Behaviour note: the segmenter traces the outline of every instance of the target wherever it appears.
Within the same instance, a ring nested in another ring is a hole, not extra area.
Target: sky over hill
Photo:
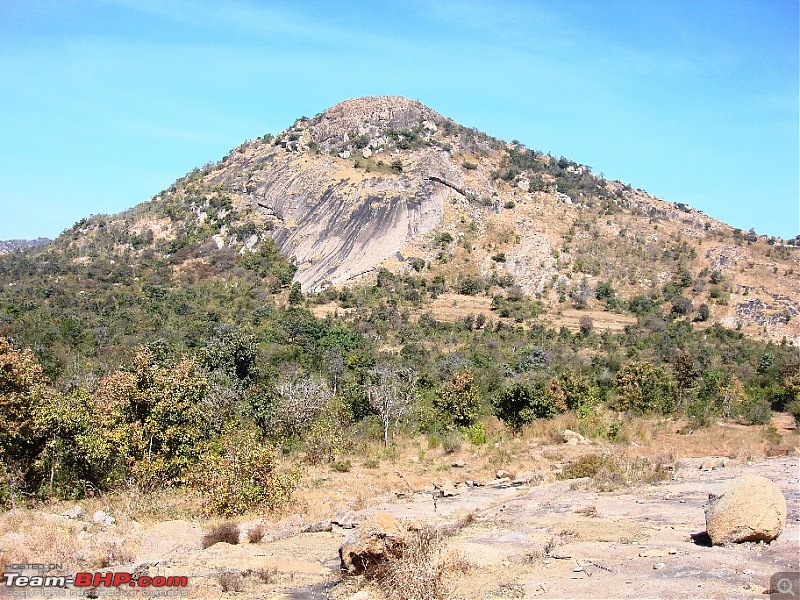
[[[300,115],[311,116],[344,99],[363,95],[396,94],[418,99],[440,113],[496,136],[591,165],[596,173],[624,181],[671,201],[688,203],[737,227],[790,238],[800,232],[798,217],[798,4],[795,0],[674,2],[304,2],[209,2],[5,0],[0,7],[0,239],[56,235],[85,215],[120,211],[152,196],[194,167],[218,159],[244,140],[286,128]]]

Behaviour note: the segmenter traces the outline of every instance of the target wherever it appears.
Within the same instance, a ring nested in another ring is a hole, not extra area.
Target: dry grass
[[[42,563],[63,565],[65,569],[90,568],[100,569],[132,562],[139,543],[137,535],[128,533],[125,538],[92,525],[69,520],[55,515],[28,509],[19,509],[0,515],[0,537],[2,541],[2,556],[13,557],[0,564],[15,563]]]
[[[450,596],[451,585],[447,575],[450,568],[445,554],[440,533],[434,528],[425,528],[411,534],[409,541],[400,555],[390,560],[376,575],[377,582],[384,591],[388,600],[447,600]]]
[[[590,478],[592,485],[600,491],[610,491],[621,488],[653,483],[669,479],[673,476],[661,463],[651,461],[648,457],[637,456],[624,452],[619,454],[587,454],[567,464],[559,478],[564,479]]]

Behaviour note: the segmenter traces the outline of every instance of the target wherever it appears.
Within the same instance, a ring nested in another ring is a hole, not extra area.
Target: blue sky
[[[192,168],[217,160],[242,141],[287,128],[298,116],[311,116],[346,98],[378,94],[398,94],[418,99],[444,115],[495,136],[566,157],[673,202],[685,202],[736,227],[789,238],[800,233],[799,195],[798,0],[552,1],[446,1],[292,2],[100,0],[66,1],[0,0],[0,239],[55,236],[85,215],[121,211],[153,196]]]

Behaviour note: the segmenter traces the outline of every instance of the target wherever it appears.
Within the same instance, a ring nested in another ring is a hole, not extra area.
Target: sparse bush
[[[203,535],[203,547],[208,548],[218,543],[222,542],[237,546],[239,542],[240,530],[238,524],[231,522],[212,525],[208,531]]]
[[[268,508],[276,506],[287,500],[296,485],[299,473],[281,474],[277,472],[275,453],[271,445],[259,440],[255,432],[236,430],[231,427],[224,431],[213,452],[209,452],[199,464],[192,478],[193,484],[203,495],[203,507],[206,514],[233,516],[259,507]]]
[[[265,535],[267,530],[266,526],[262,523],[258,523],[252,528],[248,531],[247,536],[249,543],[259,543]]]
[[[244,589],[244,580],[240,573],[233,571],[225,571],[219,575],[218,579],[223,592],[242,592]]]
[[[335,461],[330,464],[331,469],[337,472],[344,473],[350,472],[352,465],[350,459],[342,461]]]

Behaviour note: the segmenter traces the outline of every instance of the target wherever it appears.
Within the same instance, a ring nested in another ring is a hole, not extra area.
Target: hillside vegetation
[[[150,200],[119,215],[85,218],[49,245],[0,256],[0,501],[7,506],[33,498],[71,498],[126,487],[150,490],[174,487],[202,491],[205,513],[228,515],[277,506],[289,498],[304,464],[342,464],[368,441],[380,439],[390,449],[396,435],[422,435],[446,447],[485,442],[484,418],[494,414],[514,433],[537,420],[573,411],[585,435],[625,442],[630,414],[686,419],[686,434],[721,418],[768,426],[773,410],[800,413],[800,357],[797,350],[797,250],[786,242],[732,229],[688,207],[672,205],[592,173],[590,168],[501,141],[458,125],[415,102],[385,99],[349,101],[311,119],[301,119],[285,132],[246,143],[218,163],[194,171]]]

